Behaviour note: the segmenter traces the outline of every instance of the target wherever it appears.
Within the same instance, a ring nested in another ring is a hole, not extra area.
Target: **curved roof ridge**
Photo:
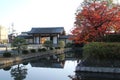
[[[35,27],[37,28],[33,27],[29,33],[62,33],[64,31],[64,27],[37,27],[39,28]]]

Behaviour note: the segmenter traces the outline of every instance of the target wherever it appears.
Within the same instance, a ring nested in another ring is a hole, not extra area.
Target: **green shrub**
[[[46,48],[42,48],[42,51],[47,51],[47,49]]]
[[[65,42],[63,41],[59,41],[58,43],[58,47],[63,48],[65,47]]]
[[[28,62],[23,62],[22,64],[24,65],[28,65]]]
[[[51,47],[50,46],[50,50],[53,50],[55,48]]]
[[[43,51],[39,48],[38,51],[39,52]]]
[[[46,47],[48,48],[46,49],[48,49],[53,46],[53,45],[52,41],[45,41],[43,45]]]
[[[120,43],[111,43],[97,42],[91,42],[93,43],[86,44],[83,48],[83,58],[98,59],[120,59]]]
[[[16,49],[10,49],[13,50],[18,50]]]
[[[37,51],[34,49],[30,49],[30,52],[35,53]]]
[[[120,42],[120,34],[108,34],[104,37],[104,41],[109,42]]]
[[[65,46],[65,48],[67,48],[72,47],[72,43],[67,43]]]
[[[58,47],[55,47],[55,49],[58,49]]]
[[[4,52],[3,55],[3,57],[11,57],[12,56],[10,52]]]
[[[37,52],[43,52],[48,50],[46,48],[42,48],[37,50],[39,51]]]
[[[22,50],[22,54],[28,54],[30,52],[27,50]]]
[[[55,47],[55,49],[60,49],[60,47]]]

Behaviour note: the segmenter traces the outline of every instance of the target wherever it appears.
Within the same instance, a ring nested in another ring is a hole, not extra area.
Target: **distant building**
[[[31,31],[26,32],[22,32],[21,35],[18,36],[18,37],[26,39],[26,41],[30,44],[42,44],[46,41],[49,40],[53,42],[53,44],[56,44],[54,45],[58,44],[59,39],[60,40],[63,40],[66,42],[69,42],[69,40],[64,40],[66,39],[68,39],[68,36],[65,35],[65,32],[64,27],[47,27],[43,28],[39,27],[40,28],[32,28]]]
[[[1,26],[0,27],[0,43],[7,43],[8,41],[8,32],[6,28]]]
[[[12,43],[17,35],[13,33],[12,33],[8,35],[8,42],[11,43]]]
[[[28,32],[23,32],[19,35],[17,36],[20,38],[24,38],[28,44],[33,44],[33,36],[28,34]]]

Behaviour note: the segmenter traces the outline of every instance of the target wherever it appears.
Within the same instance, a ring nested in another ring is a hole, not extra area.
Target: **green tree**
[[[58,47],[63,48],[65,47],[65,42],[61,40],[61,41],[58,42]]]
[[[48,50],[50,47],[53,47],[53,45],[52,41],[45,41],[44,44],[45,48],[46,46]]]
[[[12,43],[12,47],[17,47],[18,51],[18,53],[20,53],[20,49],[25,48],[26,40],[22,38],[15,38],[13,42]]]

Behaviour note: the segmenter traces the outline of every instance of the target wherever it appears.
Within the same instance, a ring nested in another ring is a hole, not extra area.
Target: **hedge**
[[[11,57],[13,55],[9,52],[4,52],[3,55],[3,57]]]
[[[87,59],[85,58],[96,59],[120,59],[120,43],[116,43],[115,42],[113,43],[112,43],[108,42],[110,43],[106,42],[108,43],[102,42],[91,42],[93,43],[86,44],[83,48],[83,58]]]
[[[29,54],[29,51],[27,50],[22,50],[22,54]]]
[[[40,49],[39,47],[38,52],[44,52],[48,50],[46,48],[42,48]]]
[[[30,49],[31,54],[32,53],[35,53],[37,51],[34,49]]]
[[[107,42],[120,42],[120,34],[108,34],[104,37],[104,41]]]

